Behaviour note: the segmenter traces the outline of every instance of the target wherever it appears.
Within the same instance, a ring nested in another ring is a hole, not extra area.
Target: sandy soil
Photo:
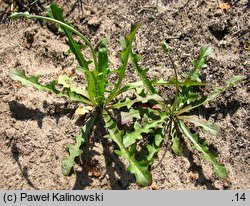
[[[0,0],[0,134],[0,189],[165,189],[169,190],[194,189],[250,189],[250,170],[249,99],[249,78],[243,81],[210,104],[203,108],[204,117],[220,125],[222,132],[217,138],[206,133],[201,133],[201,137],[206,139],[218,151],[220,160],[226,166],[229,176],[227,180],[221,180],[213,174],[212,166],[201,158],[197,152],[185,154],[178,158],[168,150],[162,163],[153,173],[153,185],[143,188],[136,186],[134,177],[124,167],[125,162],[113,153],[113,144],[108,141],[95,131],[95,141],[90,148],[84,147],[83,157],[79,161],[73,173],[68,178],[62,175],[60,166],[62,158],[67,155],[66,145],[74,142],[74,137],[79,131],[81,121],[74,116],[74,112],[78,105],[46,93],[37,91],[30,87],[23,87],[9,78],[8,71],[15,69],[24,69],[29,74],[41,74],[43,82],[49,81],[64,73],[70,74],[76,65],[73,56],[66,56],[67,46],[65,37],[57,33],[53,25],[38,21],[24,20],[13,21],[9,19],[11,11],[23,11],[28,10],[33,13],[44,14],[45,7],[49,2],[43,1],[30,7],[21,1],[15,4],[7,0]],[[167,79],[173,74],[170,63],[164,55],[160,45],[163,40],[167,41],[173,49],[172,54],[180,74],[191,70],[191,62],[197,55],[200,47],[211,43],[214,52],[208,59],[208,67],[203,72],[204,80],[210,87],[221,84],[222,80],[228,79],[234,75],[249,75],[250,63],[249,36],[250,22],[249,1],[245,0],[232,1],[231,7],[228,11],[218,8],[217,0],[159,0],[156,7],[156,0],[129,1],[125,0],[108,0],[88,1],[72,0],[68,1],[58,0],[57,3],[62,6],[69,21],[95,44],[107,35],[111,36],[110,48],[111,62],[111,68],[117,66],[117,55],[120,37],[127,33],[132,22],[141,21],[142,25],[135,40],[134,49],[143,54],[143,66],[150,68],[149,76]],[[138,78],[130,65],[128,71],[127,82]],[[164,151],[160,151],[155,163],[161,158]],[[76,76],[76,81],[80,81],[81,76]],[[163,89],[163,94],[170,93]]]

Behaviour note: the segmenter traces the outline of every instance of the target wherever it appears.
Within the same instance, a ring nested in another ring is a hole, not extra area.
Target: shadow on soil
[[[228,115],[231,117],[237,112],[239,108],[248,105],[246,104],[241,102],[235,99],[232,100],[228,102],[222,102],[214,106],[207,108],[206,109],[203,105],[201,108],[202,108],[202,113],[206,119],[209,119],[209,117],[213,116],[214,119],[221,119],[218,117],[222,115],[222,118],[224,118]]]
[[[91,142],[101,142],[103,146],[104,150],[104,154],[107,171],[102,178],[105,178],[107,174],[112,189],[126,189],[129,185],[129,183],[135,181],[133,175],[126,171],[125,166],[114,153],[109,149],[113,146],[107,142],[107,138],[103,138],[102,134],[105,134],[104,126],[103,122],[99,121],[97,127],[99,129],[94,131],[94,138]],[[49,116],[55,117],[58,123],[59,118],[65,115],[73,116],[75,109],[71,109],[67,108],[67,105],[57,105],[53,104],[53,109],[48,108],[52,105],[48,105],[45,101],[43,107],[50,112],[42,112],[38,109],[32,109],[28,108],[23,104],[16,101],[9,102],[9,106],[11,113],[12,118],[23,121],[26,120],[33,120],[37,121],[39,128],[42,128],[43,117]],[[98,168],[98,163],[95,163],[94,156],[99,154],[93,151],[93,144],[85,144],[82,149],[84,152],[82,157],[77,160],[78,165],[82,167],[82,171],[76,171],[76,181],[73,189],[83,189],[87,186],[91,185],[92,181],[88,174],[90,170],[95,169],[96,165]],[[12,154],[29,185],[35,189],[36,189],[28,177],[28,171],[26,167],[22,167],[19,161],[19,151],[15,143],[12,147]],[[75,123],[79,126],[79,121]],[[61,108],[56,111],[58,107]],[[52,114],[49,113],[53,110]],[[100,132],[100,128],[102,128]]]
[[[56,119],[57,124],[59,120],[63,116],[67,115],[71,117],[73,116],[75,109],[73,108],[67,108],[67,104],[60,104],[54,103],[50,105],[46,102],[43,103],[43,108],[49,112],[43,112],[38,109],[31,109],[25,106],[25,105],[13,100],[14,101],[9,102],[9,106],[11,113],[11,117],[21,121],[28,120],[33,120],[37,121],[39,128],[43,128],[42,127],[43,118],[47,116],[51,116]]]
[[[99,121],[96,126],[96,129],[92,132],[94,133],[90,142],[98,142],[102,144],[103,148],[103,154],[96,153],[93,149],[93,144],[88,143],[84,145],[82,149],[84,152],[80,159],[84,160],[76,162],[82,167],[81,171],[76,173],[76,181],[73,189],[78,190],[83,189],[87,186],[90,186],[93,181],[90,178],[98,178],[101,180],[105,178],[109,179],[110,186],[112,190],[122,190],[127,189],[130,183],[135,181],[133,175],[128,172],[125,165],[119,159],[118,155],[114,154],[112,147],[113,144],[109,142],[107,138],[104,138],[105,134],[104,125],[103,121]],[[94,159],[94,155],[104,155],[106,172],[101,176],[101,168],[97,166],[99,165],[98,160]],[[92,171],[93,177],[89,178],[89,171]],[[101,116],[99,119],[102,120]]]
[[[77,164],[82,168],[81,171],[77,171],[76,174],[76,181],[74,186],[72,189],[76,190],[80,190],[84,189],[88,186],[90,186],[93,182],[92,178],[97,178],[101,181],[102,180],[108,176],[109,183],[112,190],[122,190],[127,189],[131,181],[129,181],[134,179],[132,175],[127,171],[125,169],[125,165],[119,160],[118,156],[115,156],[110,150],[110,144],[109,146],[106,140],[105,140],[101,143],[103,143],[103,147],[104,149],[103,153],[105,160],[106,168],[106,172],[100,176],[101,174],[101,168],[98,168],[99,163],[98,160],[94,159],[95,154],[96,155],[101,155],[98,153],[94,152],[91,148],[87,148],[86,146],[83,148],[84,152],[83,156],[84,160],[84,161],[81,162],[77,161]]]
[[[32,109],[28,108],[23,104],[20,103],[16,101],[11,101],[10,103],[9,101],[9,106],[11,113],[11,117],[16,119],[17,120],[22,120],[20,121],[29,120],[36,120],[38,124],[39,128],[42,128],[42,123],[43,119],[46,115],[46,114],[37,109]]]
[[[12,155],[15,161],[16,161],[19,168],[22,174],[22,175],[26,180],[29,185],[30,186],[34,189],[38,190],[40,188],[35,187],[31,180],[29,178],[29,174],[28,169],[25,165],[23,168],[19,160],[20,152],[19,154],[19,149],[16,144],[17,143],[13,143],[11,149]]]
[[[120,160],[117,155],[115,155],[112,148],[112,144],[108,142],[108,139],[103,137],[105,133],[104,124],[101,120],[96,127],[93,137],[92,142],[100,142],[103,146],[103,154],[105,159],[106,169],[105,174],[101,177],[97,176],[91,177],[89,175],[89,171],[98,169],[99,162],[93,158],[96,155],[101,155],[93,150],[93,144],[88,143],[84,145],[82,149],[84,152],[80,159],[77,160],[78,165],[83,169],[80,171],[76,171],[76,181],[74,186],[72,189],[78,190],[79,189],[83,189],[88,186],[90,186],[93,181],[92,178],[98,178],[104,179],[107,175],[110,182],[110,188],[116,190],[123,189],[127,189],[130,183],[136,181],[133,175],[127,171],[125,166]],[[26,120],[30,119],[38,121],[38,126],[42,129],[42,122],[44,117],[50,115],[37,109],[32,109],[28,108],[24,105],[16,101],[12,101],[8,103],[12,114],[12,117],[18,120]],[[205,186],[210,190],[215,190],[219,188],[214,187],[212,180],[207,179],[202,171],[202,167],[196,164],[193,157],[192,153],[186,146],[185,150],[184,155],[189,160],[191,165],[189,169],[192,171],[197,172],[199,176],[196,182],[196,185]],[[224,105],[223,103],[217,107],[220,109],[213,108],[205,109],[205,114],[203,115],[207,118],[214,114],[222,113],[224,117],[229,114],[231,116],[236,112],[241,105],[240,101],[234,100]],[[37,189],[30,180],[28,176],[28,171],[27,167],[22,167],[19,161],[19,150],[15,143],[12,146],[12,151],[13,157],[16,161],[24,177],[32,188]],[[75,109],[64,108],[59,113],[55,112],[52,116],[58,120],[61,117],[65,115],[74,113]],[[44,108],[47,108],[46,102],[44,104]],[[209,146],[214,150],[216,150],[213,146]],[[100,128],[102,128],[100,132]]]

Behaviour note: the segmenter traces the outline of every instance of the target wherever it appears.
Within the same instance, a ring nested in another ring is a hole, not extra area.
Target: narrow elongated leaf
[[[25,74],[24,70],[19,70],[15,71],[11,71],[9,72],[9,76],[14,80],[20,81],[23,85],[30,85],[39,90],[39,91],[43,91],[52,92],[58,96],[63,97],[65,97],[70,99],[73,101],[81,102],[91,105],[93,104],[85,97],[80,94],[74,92],[69,89],[69,88],[62,91],[59,91],[56,87],[57,82],[55,81],[53,81],[45,85],[40,84],[39,81],[40,76],[35,76],[27,77]]]
[[[99,47],[98,56],[98,69],[99,73],[108,73],[109,63],[107,51],[107,45],[109,41],[109,39],[111,38],[107,37],[105,38],[104,38]]]
[[[112,108],[118,108],[127,107],[129,109],[131,108],[133,104],[141,102],[142,103],[146,103],[150,101],[150,100],[158,102],[163,101],[162,97],[158,96],[160,95],[154,94],[151,95],[149,94],[145,96],[141,96],[137,94],[136,93],[136,98],[134,99],[130,99],[126,97],[126,98],[112,105]]]
[[[109,41],[109,37],[106,37],[101,43],[99,47],[98,56],[98,66],[96,80],[97,78],[97,83],[96,88],[98,92],[97,93],[97,100],[96,100],[100,106],[103,105],[105,97],[104,94],[106,91],[106,87],[108,83],[107,76],[110,72],[109,67],[108,55],[107,50],[107,45]]]
[[[60,26],[64,32],[67,37],[69,41],[70,50],[73,52],[80,66],[86,68],[87,70],[90,63],[90,61],[86,60],[82,53],[80,48],[73,38],[70,30],[62,25],[60,25]],[[64,19],[62,9],[59,8],[56,4],[52,3],[49,7],[51,12],[50,14],[52,15],[54,19],[58,20],[64,23],[66,23]]]
[[[208,121],[200,119],[196,116],[195,115],[191,115],[189,116],[178,116],[178,118],[182,120],[187,121],[194,124],[194,125],[202,127],[203,129],[209,132],[214,135],[218,135],[220,131],[220,128],[217,126]]]
[[[144,85],[150,93],[151,94],[157,94],[157,92],[153,86],[153,84],[152,86],[153,81],[149,80],[147,76],[146,77],[146,72],[148,71],[147,69],[143,69],[139,64],[140,57],[138,57],[140,56],[131,52],[131,59],[134,65],[136,70],[140,77]]]
[[[88,99],[88,95],[87,91],[78,87],[72,86],[70,82],[69,81],[69,77],[66,75],[60,75],[58,78],[58,84],[62,85],[64,89],[65,88],[70,89],[70,91],[81,95]]]
[[[163,81],[165,80],[161,80],[154,82],[151,83],[154,85],[170,86],[176,86],[177,82],[179,86],[205,86],[205,84],[197,81],[192,81],[189,79],[187,79],[183,82],[177,81],[176,79],[172,79],[168,82]]]
[[[199,77],[199,73],[200,69],[205,68],[207,66],[205,62],[205,57],[211,54],[212,50],[211,46],[209,45],[206,46],[200,49],[200,53],[198,57],[195,61],[193,61],[194,70],[188,74],[187,79],[191,79],[193,81],[200,81]]]
[[[216,98],[222,93],[224,92],[231,87],[232,87],[237,83],[242,80],[245,79],[245,76],[235,76],[229,80],[225,81],[225,85],[222,87],[216,88],[207,96],[205,96],[198,100],[192,103],[186,107],[185,107],[178,112],[178,115],[182,114],[202,105],[204,105],[210,101],[212,101]]]
[[[191,133],[191,132],[185,125],[182,121],[178,121],[178,123],[183,132],[185,136],[187,136],[194,146],[194,148],[203,154],[204,159],[212,163],[215,174],[222,178],[226,178],[227,177],[227,173],[225,167],[217,162],[217,156],[214,154],[209,152],[208,149],[207,143],[205,142],[202,144],[199,143],[198,139],[198,135],[196,134]]]
[[[122,81],[124,77],[128,61],[130,54],[132,50],[132,43],[136,33],[138,30],[140,26],[140,23],[136,23],[136,24],[131,25],[131,29],[130,33],[126,36],[124,41],[123,42],[122,47],[123,45],[123,50],[121,51],[120,62],[121,60],[121,65],[116,71],[118,75],[118,81],[114,89],[111,93],[107,99],[106,104],[115,98],[118,94],[119,93],[117,93],[121,86]]]
[[[99,98],[97,84],[98,84],[97,81],[98,81],[96,77],[97,77],[97,73],[98,73],[96,70],[92,71],[86,70],[88,71],[85,71],[86,76],[88,81],[87,89],[89,97],[91,101],[92,102],[97,106],[98,104],[97,99]]]
[[[85,143],[92,131],[93,127],[96,118],[97,117],[93,116],[89,118],[86,123],[81,129],[81,131],[80,135],[76,136],[75,141],[76,139],[76,144],[74,145],[70,144],[69,146],[68,144],[69,156],[64,158],[62,161],[61,168],[62,166],[62,172],[65,176],[69,175],[70,172],[73,167],[76,163],[75,162],[75,158],[81,155],[84,152],[81,150],[81,146]]]
[[[118,95],[130,90],[138,88],[142,86],[143,86],[143,82],[142,81],[138,81],[138,82],[129,83],[124,86],[117,91],[117,97]]]
[[[170,135],[172,143],[171,148],[173,152],[177,155],[181,155],[183,150],[183,145],[180,139],[177,134],[177,130],[176,129],[175,124],[173,121],[170,126]]]
[[[109,134],[108,137],[114,141],[118,146],[120,150],[116,150],[115,153],[123,157],[128,160],[130,164],[129,165],[128,170],[135,175],[137,184],[144,186],[151,184],[152,180],[152,176],[148,171],[148,165],[146,165],[137,161],[134,156],[135,148],[134,149],[129,151],[124,145],[122,141],[123,135],[122,137],[122,132],[118,129],[117,125],[113,120],[111,116],[105,111],[102,112],[105,123],[105,127],[107,128]]]
[[[87,71],[85,72],[87,77],[88,85],[87,87],[88,95],[90,98],[91,102],[95,104],[96,105],[98,105],[100,96],[99,92],[98,94],[100,88],[99,85],[100,84],[96,77],[98,75],[95,75],[92,71],[88,71],[89,70],[88,66],[89,68],[90,61],[86,60],[81,51],[78,45],[73,38],[70,30],[68,30],[68,28],[62,25],[60,25],[63,30],[69,41],[69,45],[71,50],[74,54],[81,68],[83,68]],[[62,10],[55,4],[52,3],[50,6],[51,11],[54,18],[64,23],[65,23]]]

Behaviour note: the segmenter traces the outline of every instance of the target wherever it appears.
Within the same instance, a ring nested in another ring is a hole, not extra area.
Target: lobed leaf
[[[137,81],[139,82],[135,82],[129,83],[124,86],[117,91],[117,95],[121,94],[127,91],[138,88],[139,87],[143,86],[143,82],[141,81]]]
[[[140,103],[146,103],[152,100],[153,101],[159,102],[164,100],[163,99],[162,97],[161,97],[157,94],[148,94],[144,96],[140,95],[141,94],[136,94],[136,98],[132,99],[127,98],[127,97],[112,105],[112,108],[118,109],[117,108],[127,107],[129,109],[136,103],[142,102]]]
[[[62,166],[62,173],[66,176],[68,176],[71,170],[76,163],[75,162],[75,158],[81,155],[83,152],[81,149],[81,147],[86,141],[88,137],[91,133],[93,128],[96,117],[95,116],[91,116],[87,121],[86,123],[81,129],[80,135],[77,135],[75,139],[76,140],[76,144],[74,145],[70,144],[69,146],[68,144],[69,156],[64,158],[62,161],[61,168]]]
[[[68,88],[62,91],[57,90],[56,87],[57,82],[56,81],[52,81],[49,83],[45,85],[40,84],[39,81],[40,76],[35,76],[27,77],[25,74],[24,70],[18,70],[16,71],[11,71],[9,72],[9,76],[14,80],[20,81],[23,85],[30,85],[39,90],[39,91],[43,91],[52,92],[58,96],[61,97],[66,97],[72,100],[73,101],[82,102],[88,104],[92,104],[88,99],[80,94],[76,93],[77,92],[72,91]]]
[[[166,82],[164,80],[160,80],[152,83],[154,85],[170,86],[175,86],[177,84],[180,86],[205,86],[205,84],[197,81],[193,81],[189,79],[187,79],[183,82],[181,82],[175,79],[171,79],[170,81]]]
[[[152,176],[148,171],[148,165],[146,165],[142,163],[137,161],[134,156],[135,149],[133,146],[133,149],[129,151],[124,145],[122,141],[123,136],[121,131],[118,129],[117,125],[113,120],[111,116],[105,111],[104,110],[102,114],[105,123],[105,127],[107,128],[109,135],[107,136],[111,139],[118,145],[119,149],[119,150],[114,151],[117,152],[115,153],[123,157],[129,161],[129,165],[128,170],[135,175],[137,184],[144,186],[151,184],[152,180]]]
[[[137,110],[132,108],[127,112],[123,112],[122,110],[121,115],[121,125],[123,125],[133,122],[134,117],[136,119],[140,119],[140,114],[139,110]]]
[[[161,143],[162,143],[165,137],[165,134],[163,128],[159,128],[158,131],[155,132],[154,137],[154,143],[150,145],[148,145],[146,146],[148,151],[148,155],[146,157],[147,162],[148,160],[148,164],[152,164],[154,156],[158,153],[161,147]]]
[[[200,49],[200,53],[197,59],[193,61],[194,70],[188,74],[187,78],[185,79],[191,79],[193,81],[200,81],[199,77],[199,73],[200,69],[204,68],[208,65],[205,62],[205,57],[209,56],[211,54],[212,50],[211,46],[209,45],[206,46]]]
[[[203,158],[208,161],[212,163],[215,174],[222,178],[226,178],[227,177],[227,173],[225,167],[217,162],[217,156],[214,154],[209,152],[208,147],[206,142],[205,142],[202,144],[199,143],[198,139],[198,135],[194,133],[194,134],[186,127],[184,123],[181,120],[177,122],[185,136],[187,136],[194,146],[194,148],[203,154]]]
[[[209,132],[214,135],[218,135],[220,131],[220,128],[212,123],[208,121],[200,119],[198,117],[194,115],[189,115],[191,116],[178,116],[178,120],[179,119],[190,122],[199,127],[199,126],[203,128],[205,130]]]
[[[58,84],[62,85],[64,87],[62,88],[68,89],[72,92],[77,93],[75,94],[79,94],[83,96],[87,99],[89,98],[88,95],[87,91],[84,89],[82,89],[78,87],[72,86],[70,82],[69,81],[69,77],[66,75],[60,75],[58,78]]]
[[[153,129],[159,128],[161,124],[165,121],[166,115],[165,113],[160,113],[159,116],[151,115],[150,116],[150,112],[147,113],[149,114],[144,113],[143,121],[144,119],[142,126],[140,123],[136,122],[135,121],[134,127],[134,131],[126,134],[123,139],[123,145],[124,143],[125,147],[129,147],[130,146],[136,142],[136,140],[142,139],[141,133],[142,135],[143,133],[147,134],[153,131]]]
[[[148,69],[143,69],[139,64],[140,56],[136,54],[131,52],[131,59],[133,63],[138,74],[139,74],[140,78],[142,81],[144,85],[150,93],[151,94],[157,94],[157,92],[153,86],[153,81],[149,80],[147,76],[146,75],[146,71],[147,73]]]
[[[159,128],[158,131],[156,131],[154,138],[154,143],[156,147],[160,147],[160,146],[162,142],[165,138],[165,133],[163,129],[164,128]]]
[[[174,122],[172,122],[170,126],[170,133],[169,131],[170,135],[172,144],[171,147],[172,151],[177,155],[181,155],[183,151],[183,145],[180,139],[177,134],[177,131],[176,126]]]
[[[215,88],[214,89],[208,96],[205,96],[198,100],[192,103],[186,107],[182,108],[179,112],[178,110],[178,115],[182,114],[202,105],[204,105],[210,101],[214,100],[216,98],[222,93],[224,92],[231,87],[232,87],[238,82],[246,78],[244,77],[246,76],[235,76],[229,80],[225,81],[225,85],[223,87]]]
[[[203,104],[207,104],[206,103],[213,100],[228,89],[232,87],[237,83],[242,80],[245,79],[245,76],[235,76],[229,80],[226,80],[225,83],[224,87],[216,88],[214,90],[211,94],[209,94]]]

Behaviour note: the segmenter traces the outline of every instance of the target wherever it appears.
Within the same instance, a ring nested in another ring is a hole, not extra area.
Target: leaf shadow
[[[205,187],[209,190],[217,190],[219,189],[215,187],[212,180],[205,177],[202,167],[202,166],[197,164],[194,160],[194,156],[192,151],[184,144],[183,147],[183,156],[187,158],[189,160],[190,164],[189,170],[188,172],[192,171],[198,174],[198,178],[196,179],[195,186],[207,186]],[[210,148],[214,151],[217,151],[215,147],[209,145],[209,150]]]
[[[91,149],[93,148],[89,147],[87,146],[89,145],[84,145],[81,149],[83,150],[83,154],[79,157],[76,160],[76,164],[78,164],[81,168],[81,170],[74,171],[76,175],[76,178],[75,183],[72,189],[75,190],[82,190],[91,185],[93,182],[92,178],[89,176],[89,172],[90,170],[95,168],[98,164],[99,163],[95,161],[94,156],[96,155],[100,155],[99,153]],[[72,172],[71,172],[70,175],[74,173]]]
[[[38,190],[40,189],[36,187],[32,182],[29,177],[29,172],[27,166],[22,167],[21,162],[20,164],[19,158],[20,154],[19,149],[16,144],[17,143],[13,143],[11,147],[11,149],[12,155],[18,166],[21,172],[23,177],[24,177],[28,184],[30,186],[34,189]]]
[[[96,126],[90,139],[87,143],[83,145],[82,150],[84,151],[80,158],[82,161],[77,160],[78,165],[82,168],[81,171],[77,171],[76,174],[77,177],[73,189],[83,189],[90,185],[93,181],[92,178],[98,178],[101,182],[105,178],[109,179],[110,186],[112,190],[122,190],[127,189],[130,183],[135,181],[135,177],[125,169],[126,167],[123,162],[119,159],[118,155],[114,154],[113,147],[113,142],[111,142],[106,138],[104,137],[106,133],[103,120],[101,115],[96,119],[100,119],[98,120],[95,126]],[[95,169],[103,170],[103,168],[98,167],[99,163],[97,159],[95,159],[95,155],[100,155],[98,152],[94,151],[94,143],[101,143],[103,150],[103,154],[105,163],[105,167],[106,171],[102,176],[93,177],[89,177],[89,171]]]
[[[243,103],[236,99],[232,99],[231,101],[227,101],[218,103],[215,107],[213,103],[210,103],[212,106],[208,108],[203,107],[205,106],[200,107],[201,114],[207,119],[208,119],[211,117],[212,117],[216,120],[222,118],[224,118],[229,115],[231,117],[237,112],[240,107],[244,106]]]
[[[31,109],[25,106],[25,105],[13,100],[14,101],[8,102],[11,113],[11,117],[16,119],[17,120],[25,121],[26,120],[33,120],[37,121],[39,128],[42,128],[42,123],[43,119],[46,115],[46,114],[42,112],[38,109]]]
[[[31,109],[27,107],[23,104],[13,100],[13,101],[8,102],[11,113],[11,117],[16,119],[17,120],[25,121],[26,120],[32,120],[37,121],[38,126],[41,130],[42,126],[44,117],[49,116],[51,116],[56,119],[57,124],[59,120],[63,116],[67,115],[71,117],[73,116],[75,110],[74,108],[70,108],[66,107],[69,106],[66,104],[62,105],[58,103],[48,104],[45,100],[43,103],[43,108],[49,112],[43,112],[38,109]]]
[[[10,11],[10,7],[6,7],[1,13],[0,11],[0,23],[6,23],[9,18]]]
[[[103,144],[104,151],[104,155],[106,167],[106,172],[109,178],[112,191],[113,190],[123,190],[128,189],[129,186],[131,182],[135,182],[135,179],[133,175],[125,169],[126,167],[123,162],[119,159],[118,155],[115,155],[113,151],[110,149],[111,147],[108,141],[104,139]],[[116,174],[117,172],[117,176]]]
[[[119,159],[118,155],[114,154],[112,147],[114,143],[110,143],[107,138],[102,138],[105,136],[106,132],[102,118],[103,117],[98,117],[99,121],[97,123],[96,128],[93,132],[93,138],[92,142],[98,142],[102,144],[103,148],[103,153],[105,161],[106,167],[106,171],[103,177],[104,179],[107,175],[110,182],[111,189],[116,190],[123,189],[127,189],[130,183],[131,182],[135,182],[134,176],[127,171],[125,166],[121,160]],[[43,123],[43,119],[47,116],[51,116],[56,119],[57,123],[62,116],[66,115],[73,116],[75,109],[67,107],[67,103],[63,105],[54,103],[49,105],[46,101],[43,104],[43,106],[47,112],[43,112],[38,109],[31,109],[27,107],[23,104],[14,100],[9,102],[9,106],[11,113],[11,117],[21,121],[32,120],[37,121],[38,127],[42,129]],[[86,167],[92,167],[93,159],[95,155],[100,155],[93,150],[93,145],[85,144],[82,148],[83,154],[80,159],[76,160],[78,164],[82,169],[81,171],[75,171],[76,175],[76,180],[73,189],[83,189],[88,186],[93,182],[89,176]],[[19,167],[24,173],[24,177],[27,177],[27,169],[23,168],[20,165]],[[75,124],[82,127],[82,119],[78,119]],[[17,153],[14,157],[17,162],[19,158]]]

